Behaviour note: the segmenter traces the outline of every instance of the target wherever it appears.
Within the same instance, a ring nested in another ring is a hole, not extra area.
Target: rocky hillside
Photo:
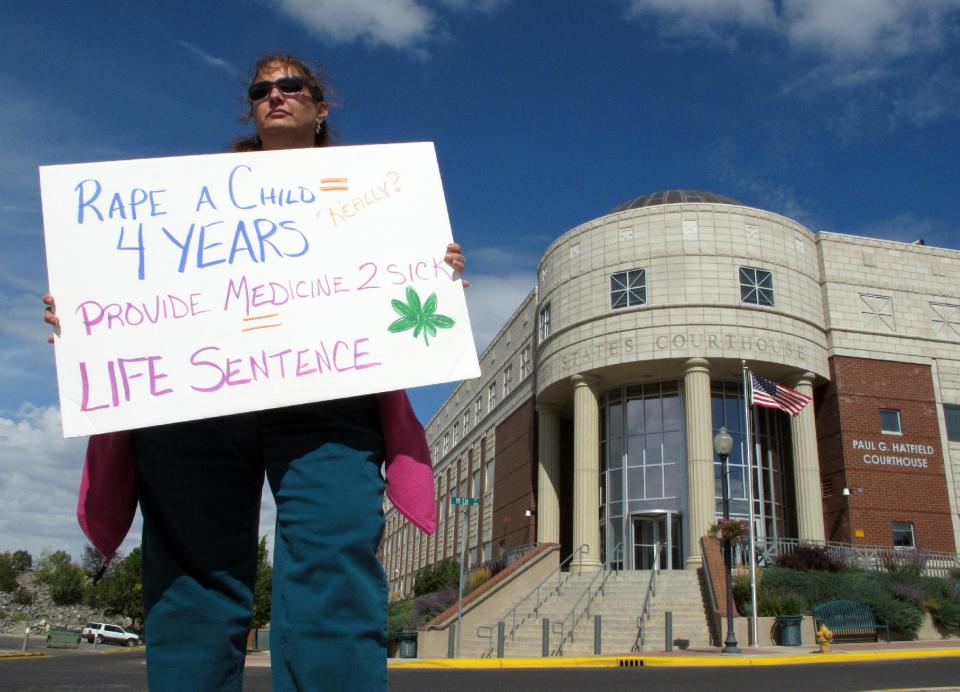
[[[22,633],[27,623],[31,628],[31,633],[53,628],[80,629],[88,621],[108,622],[127,627],[131,625],[131,620],[112,616],[105,616],[102,612],[80,604],[61,606],[55,605],[50,597],[46,586],[37,582],[30,573],[19,575],[17,582],[17,589],[12,592],[0,592],[0,632],[11,633]]]

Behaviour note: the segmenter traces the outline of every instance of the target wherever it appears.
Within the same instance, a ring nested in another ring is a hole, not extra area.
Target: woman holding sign
[[[376,551],[383,529],[381,463],[386,459],[386,491],[398,509],[420,528],[432,533],[435,519],[433,481],[424,433],[402,391],[185,422],[90,437],[78,516],[93,545],[110,557],[128,530],[136,500],[143,511],[144,600],[149,684],[152,690],[240,690],[256,566],[261,487],[266,473],[277,505],[271,644],[273,684],[275,690],[386,690],[385,640],[386,582]],[[327,106],[318,76],[295,56],[274,55],[257,62],[247,95],[256,133],[235,143],[236,152],[329,146]],[[459,274],[466,262],[457,244],[446,248],[445,261]],[[52,297],[47,295],[45,319],[56,331],[59,325]]]

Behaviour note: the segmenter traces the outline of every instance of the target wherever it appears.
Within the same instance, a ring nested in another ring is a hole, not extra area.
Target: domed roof
[[[713,192],[681,189],[656,192],[641,196],[627,202],[613,209],[608,213],[615,213],[638,208],[667,204],[684,203],[705,203],[738,205],[743,206],[741,202]]]

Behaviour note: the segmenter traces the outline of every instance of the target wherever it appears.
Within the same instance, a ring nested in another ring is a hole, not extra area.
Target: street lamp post
[[[727,632],[722,654],[741,654],[734,632],[733,621],[733,598],[731,574],[732,562],[732,544],[725,531],[723,541],[725,572],[726,594]],[[721,464],[722,498],[724,523],[729,522],[729,506],[730,502],[729,491],[728,469],[727,462],[733,446],[733,440],[724,425],[714,438],[714,450],[720,458]]]

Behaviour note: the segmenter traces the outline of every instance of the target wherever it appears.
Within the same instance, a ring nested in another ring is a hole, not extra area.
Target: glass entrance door
[[[655,552],[657,544],[661,542],[665,532],[665,515],[639,516],[634,515],[633,520],[633,569],[648,570],[653,569]],[[663,557],[662,548],[660,557],[661,569],[665,567]]]
[[[648,570],[653,568],[657,544],[660,544],[659,569],[682,569],[682,539],[680,515],[672,512],[658,512],[660,513],[638,514],[632,515],[631,528],[632,535],[630,557],[632,561],[630,568],[638,570]]]

